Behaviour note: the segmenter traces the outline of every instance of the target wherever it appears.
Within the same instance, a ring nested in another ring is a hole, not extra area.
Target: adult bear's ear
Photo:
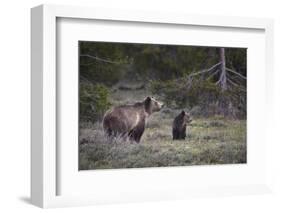
[[[149,114],[151,114],[151,99],[152,98],[148,97],[144,100],[145,111]]]
[[[144,102],[145,102],[145,105],[149,104],[151,101],[151,97],[147,97]]]

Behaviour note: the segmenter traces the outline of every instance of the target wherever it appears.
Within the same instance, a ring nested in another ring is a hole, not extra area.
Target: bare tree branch
[[[119,62],[118,62],[105,59],[104,59],[94,56],[87,54],[81,54],[80,57],[86,57],[97,60],[97,61],[101,61],[106,63],[117,64],[123,64]]]
[[[232,79],[227,78],[227,81],[230,81],[228,82],[235,86],[239,87],[239,85],[231,80]]]
[[[238,86],[239,90],[240,90],[246,93],[247,92],[245,88],[244,90],[244,88],[240,86],[239,88]]]
[[[237,75],[243,79],[247,80],[247,78],[239,73],[231,69],[227,68],[226,69],[226,70]]]
[[[227,77],[228,75],[228,79],[229,79],[236,83],[237,84],[244,84],[242,82],[245,80],[236,75],[229,75],[228,73]]]
[[[219,71],[219,69],[216,69],[218,70],[214,70],[216,71],[212,73],[207,79],[208,80],[218,73]]]
[[[93,82],[89,80],[85,77],[80,74],[80,76],[79,76],[81,80],[83,80],[87,82],[88,83],[93,83]]]
[[[227,81],[228,79],[229,83],[236,87],[238,87],[241,91],[246,92],[246,89],[241,86],[242,85],[237,84],[228,78]]]
[[[191,78],[189,77],[187,82],[186,85],[187,89],[190,89],[192,85],[193,78]]]
[[[197,75],[211,71],[219,65],[222,63],[220,62],[214,65],[210,68],[206,70],[200,71],[195,73],[191,73],[188,77],[192,77]]]
[[[215,85],[217,85],[221,83],[222,81],[221,77],[219,80],[215,82]]]

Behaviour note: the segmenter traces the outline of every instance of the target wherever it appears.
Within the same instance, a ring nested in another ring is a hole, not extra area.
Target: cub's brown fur
[[[130,139],[139,143],[142,135],[145,129],[145,124],[148,117],[154,112],[160,111],[163,106],[163,104],[148,96],[143,102],[138,102],[132,105],[124,105],[115,107],[105,113],[103,121],[103,127],[108,136],[116,136],[129,137]]]
[[[173,140],[184,140],[186,136],[186,126],[193,120],[189,117],[191,116],[184,111],[183,111],[177,116],[176,116],[173,122],[173,128],[172,132],[173,136]]]

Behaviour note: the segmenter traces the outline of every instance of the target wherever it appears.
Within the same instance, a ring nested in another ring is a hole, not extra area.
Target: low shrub
[[[110,107],[109,96],[109,91],[106,86],[105,86],[101,84],[81,83],[80,86],[80,109],[79,107],[80,115],[80,121],[89,121],[94,122],[98,120],[101,120],[103,115],[108,108]]]

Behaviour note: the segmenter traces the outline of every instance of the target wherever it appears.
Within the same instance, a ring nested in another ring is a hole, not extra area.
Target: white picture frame
[[[223,17],[196,15],[166,13],[142,11],[129,11],[95,8],[90,8],[67,6],[42,5],[31,9],[31,39],[32,43],[31,50],[32,61],[31,66],[32,79],[31,128],[31,199],[32,203],[43,208],[52,207],[87,205],[105,203],[128,202],[137,202],[145,200],[155,200],[180,199],[189,197],[206,196],[262,193],[271,191],[271,181],[270,161],[266,161],[259,172],[264,173],[264,177],[259,179],[252,184],[246,183],[237,183],[206,187],[200,187],[200,183],[195,183],[193,188],[183,186],[182,188],[167,184],[165,189],[164,183],[151,191],[146,191],[139,194],[138,189],[124,192],[121,197],[118,192],[112,192],[112,197],[108,192],[94,195],[81,194],[77,195],[58,195],[58,186],[59,182],[58,175],[61,169],[58,165],[57,137],[57,89],[59,83],[57,79],[57,20],[61,18],[67,19],[120,21],[118,22],[151,23],[161,26],[165,25],[174,26],[198,26],[215,28],[240,29],[251,29],[263,31],[265,44],[264,62],[265,66],[263,70],[265,87],[261,89],[265,95],[264,99],[267,112],[263,119],[266,126],[266,131],[259,133],[265,140],[264,144],[266,147],[270,146],[270,134],[272,114],[270,113],[273,106],[272,96],[271,92],[273,88],[272,82],[273,76],[273,21],[269,19],[246,18],[236,17]],[[155,169],[133,171],[136,175],[146,175],[152,171],[157,170],[158,175],[166,176],[171,171],[174,173],[182,174],[186,172],[185,168],[174,168],[171,170],[163,170]],[[269,157],[270,153],[265,150],[263,154]],[[168,177],[175,180],[175,175],[172,175]],[[232,168],[228,167],[227,171],[231,172]],[[112,175],[123,175],[116,173]]]

